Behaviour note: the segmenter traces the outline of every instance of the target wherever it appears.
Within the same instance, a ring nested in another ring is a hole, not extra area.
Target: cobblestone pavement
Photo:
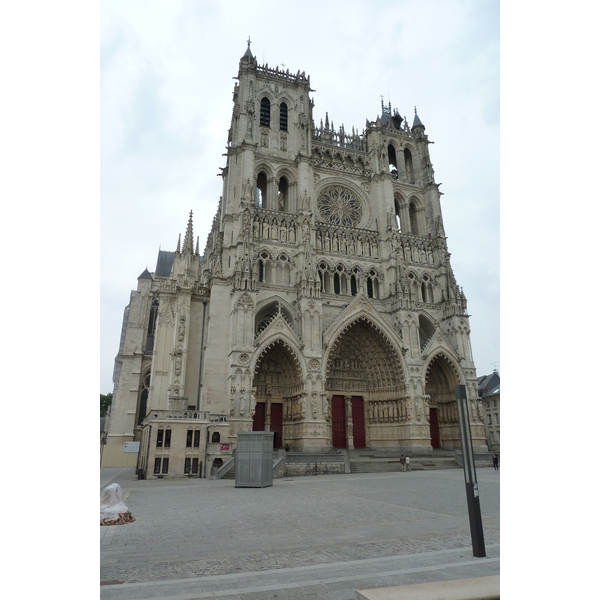
[[[171,598],[179,600],[210,597],[233,598],[315,598],[339,600],[354,598],[355,589],[499,574],[499,472],[480,468],[478,476],[487,558],[473,559],[463,474],[462,470],[320,476],[276,479],[272,488],[234,488],[234,481],[182,480],[136,481],[132,470],[114,471],[115,479],[123,488],[124,500],[137,521],[123,526],[101,527],[101,597],[107,599]],[[103,469],[102,486],[106,485],[114,474]]]

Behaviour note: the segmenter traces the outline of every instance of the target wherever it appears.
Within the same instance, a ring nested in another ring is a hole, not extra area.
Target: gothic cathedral
[[[155,272],[143,271],[126,309],[113,379],[116,384],[102,466],[134,464],[147,475],[202,475],[231,455],[238,431],[273,431],[275,447],[308,453],[361,448],[414,452],[461,448],[453,388],[459,383],[467,386],[474,451],[486,451],[482,411],[469,337],[470,331],[466,299],[453,274],[443,224],[438,185],[434,179],[425,128],[415,112],[412,128],[389,104],[375,121],[367,121],[364,131],[335,129],[328,116],[319,126],[313,122],[310,76],[258,65],[249,47],[240,61],[233,93],[233,107],[222,193],[203,255],[193,237],[192,213],[174,252],[159,251]],[[123,451],[127,447],[139,448],[138,455]]]

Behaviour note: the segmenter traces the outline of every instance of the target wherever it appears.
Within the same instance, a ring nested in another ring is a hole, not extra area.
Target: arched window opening
[[[435,327],[428,319],[421,315],[419,315],[419,328],[418,330],[420,342],[420,347],[423,348],[429,339],[434,335],[435,331]]]
[[[159,300],[155,298],[152,302],[149,318],[146,343],[145,354],[152,353],[154,345],[154,336],[157,317],[159,304]]]
[[[151,372],[150,370],[145,374],[142,386],[142,390],[140,396],[140,400],[139,404],[137,424],[140,425],[145,417],[147,412],[147,402],[149,394],[149,390],[151,377]]]
[[[260,126],[270,127],[270,103],[269,98],[265,97],[261,100],[260,117]]]
[[[371,277],[368,277],[367,280],[367,294],[369,298],[373,298],[373,283]]]
[[[340,294],[340,288],[341,290],[340,281],[340,277],[339,273],[336,272],[334,275],[334,293],[336,294]]]
[[[396,225],[398,229],[399,232],[401,232],[401,229],[400,206],[398,199],[394,199],[394,205],[395,213]]]
[[[256,191],[256,206],[259,208],[267,208],[266,203],[267,180],[265,172],[260,172],[257,178]]]
[[[263,282],[268,283],[268,277],[269,255],[267,252],[262,252],[259,257],[259,282]]]
[[[271,301],[268,305],[264,306],[256,313],[255,320],[255,335],[257,336],[265,330],[278,313],[280,313],[288,324],[294,329],[294,317],[287,307],[283,305],[278,301]]]
[[[411,151],[407,148],[405,148],[404,152],[405,170],[408,183],[415,183],[414,179],[413,166]]]
[[[345,295],[348,293],[347,290],[347,278],[345,273],[342,273],[341,278],[341,293]]]
[[[423,302],[427,302],[427,287],[424,281],[421,285],[421,290],[422,300]]]
[[[398,178],[398,171],[396,155],[395,147],[391,143],[388,147],[388,153],[389,171],[394,179],[397,180]]]
[[[417,216],[417,209],[414,203],[415,202],[411,202],[409,208],[410,229],[410,233],[414,235],[419,235]]]
[[[356,276],[357,275],[353,274],[351,276],[351,294],[352,296],[356,296],[357,294],[357,283]]]
[[[286,103],[282,102],[280,106],[280,131],[288,131],[288,108]]]
[[[288,186],[288,182],[285,177],[281,177],[279,181],[278,198],[278,207],[279,211],[285,211],[287,207]]]

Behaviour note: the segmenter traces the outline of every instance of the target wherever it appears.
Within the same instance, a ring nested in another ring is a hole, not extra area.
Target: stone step
[[[351,473],[374,473],[401,472],[400,451],[372,450],[348,450]],[[410,461],[409,470],[413,471],[428,470],[456,469],[462,468],[462,457],[451,450],[437,450],[433,452],[410,454]],[[308,474],[318,474],[319,469],[314,469],[315,464],[338,462],[343,463],[344,459],[344,451],[332,451],[316,454],[286,452],[286,463],[290,465],[288,471],[292,469],[292,465],[305,463],[310,466]],[[476,461],[476,467],[492,466],[492,453],[475,455]],[[235,466],[221,478],[229,480],[235,480]],[[294,472],[295,475],[302,475],[302,471]],[[285,470],[279,476],[284,476]]]
[[[400,463],[399,459],[376,459],[378,458],[364,459],[358,460],[350,459],[350,466],[351,472],[356,473],[398,472],[403,470]],[[409,468],[410,471],[427,470],[455,469],[460,467],[454,458],[448,458],[440,457],[419,459],[411,457]]]

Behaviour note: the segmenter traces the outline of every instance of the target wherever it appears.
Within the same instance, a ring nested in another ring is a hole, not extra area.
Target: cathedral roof
[[[424,127],[424,126],[420,120],[416,112],[416,108],[415,110],[415,114],[412,127],[415,128],[413,127],[419,126]]]
[[[137,278],[139,279],[152,279],[152,275],[148,270],[147,267],[142,274]]]
[[[171,252],[167,251],[159,250],[155,272],[156,276],[163,277],[169,277],[171,272],[172,267],[174,260],[175,252]]]

